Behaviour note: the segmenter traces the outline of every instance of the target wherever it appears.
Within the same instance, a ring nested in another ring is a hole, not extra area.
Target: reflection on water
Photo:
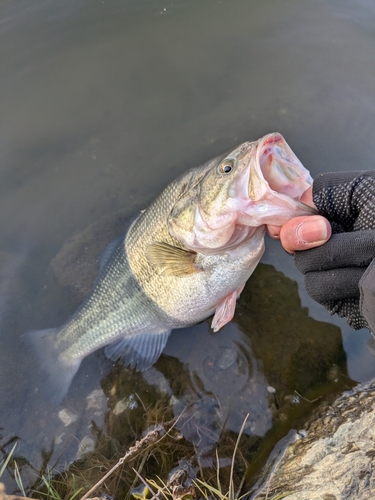
[[[189,411],[186,419],[182,418],[178,426],[185,438],[194,443],[200,458],[208,453],[211,459],[213,447],[218,442],[223,430],[238,432],[247,414],[250,414],[244,429],[244,434],[263,436],[271,426],[272,417],[269,407],[267,381],[254,356],[249,339],[231,322],[213,336],[207,321],[195,327],[174,332],[163,353],[178,358],[184,367],[184,375],[190,377],[185,391],[177,396],[173,389],[181,378],[177,373],[168,373],[173,382],[171,390],[174,397],[173,411],[176,417],[185,409],[194,408],[193,412]],[[145,373],[145,379],[152,383],[152,371]]]
[[[310,406],[297,393],[310,400],[345,383],[345,358],[340,335],[342,330],[350,376],[360,381],[375,375],[375,367],[366,350],[367,333],[355,334],[339,318],[333,318],[307,297],[291,258],[274,242],[268,241],[265,261],[298,282],[302,308],[295,286],[271,267],[260,267],[241,297],[235,321],[213,336],[206,323],[173,333],[160,362],[143,376],[114,367],[99,352],[85,360],[62,407],[52,409],[37,391],[38,368],[21,343],[23,332],[62,324],[74,310],[89,287],[97,257],[112,232],[91,234],[90,248],[76,256],[76,265],[64,279],[51,261],[69,239],[100,219],[125,208],[141,208],[180,172],[246,140],[252,140],[278,129],[314,176],[320,171],[374,168],[373,118],[375,114],[375,52],[373,48],[374,3],[366,0],[300,1],[159,0],[96,2],[69,0],[60,5],[48,0],[3,0],[0,30],[2,37],[2,143],[0,181],[0,326],[1,330],[0,375],[1,453],[8,453],[15,438],[25,485],[33,484],[37,470],[49,464],[61,469],[75,457],[80,447],[98,446],[100,429],[126,448],[145,428],[147,415],[161,403],[176,413],[187,405],[190,419],[180,422],[180,432],[194,442],[202,459],[209,457],[215,443],[240,429],[245,413],[250,413],[246,430],[250,454],[269,450],[277,437],[287,433],[294,420]],[[5,478],[11,490],[15,485],[8,472]],[[115,454],[107,442],[106,455]]]

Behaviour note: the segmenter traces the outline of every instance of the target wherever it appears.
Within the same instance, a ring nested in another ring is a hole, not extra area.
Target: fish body
[[[148,369],[161,354],[171,330],[195,324],[214,314],[212,327],[216,332],[233,317],[238,296],[257,265],[264,251],[264,236],[267,224],[281,225],[294,216],[312,214],[312,209],[299,202],[297,198],[312,184],[312,179],[280,134],[274,132],[255,142],[247,142],[224,154],[186,172],[170,184],[133,223],[124,235],[110,245],[102,256],[99,274],[92,291],[80,307],[61,328],[28,333],[27,338],[39,356],[53,402],[57,403],[63,398],[83,358],[94,351],[106,345],[105,353],[108,357],[140,370]]]

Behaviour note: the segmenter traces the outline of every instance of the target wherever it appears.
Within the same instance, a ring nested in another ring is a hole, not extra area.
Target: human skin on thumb
[[[267,229],[271,237],[275,239],[279,239],[282,245],[287,252],[292,253],[296,251],[306,250],[312,248],[322,245],[328,241],[332,233],[331,226],[328,220],[318,214],[311,216],[303,216],[294,218],[290,220],[282,226],[276,226],[268,225]],[[315,208],[312,198],[312,186],[301,195],[300,201],[310,206]]]

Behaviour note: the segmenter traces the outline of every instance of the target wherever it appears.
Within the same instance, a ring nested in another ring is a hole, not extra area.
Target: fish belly
[[[171,329],[194,325],[213,314],[219,303],[229,294],[243,287],[257,265],[264,251],[264,227],[259,227],[250,239],[242,243],[234,250],[215,255],[197,254],[196,264],[203,271],[187,276],[174,276],[164,275],[157,270],[150,268],[149,264],[138,253],[135,259],[130,259],[130,264],[135,263],[139,273],[135,272],[144,292],[158,307],[163,312],[165,320]]]

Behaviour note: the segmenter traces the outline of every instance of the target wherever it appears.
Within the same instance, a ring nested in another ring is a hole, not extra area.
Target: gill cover
[[[193,250],[198,250],[204,253],[212,253],[218,249],[224,249],[235,233],[238,213],[248,200],[249,164],[252,153],[253,144],[248,142],[242,144],[228,153],[211,161],[198,182],[191,187],[177,200],[168,219],[168,223],[171,234],[183,242],[186,247]],[[241,242],[248,237],[248,230],[241,237]]]

